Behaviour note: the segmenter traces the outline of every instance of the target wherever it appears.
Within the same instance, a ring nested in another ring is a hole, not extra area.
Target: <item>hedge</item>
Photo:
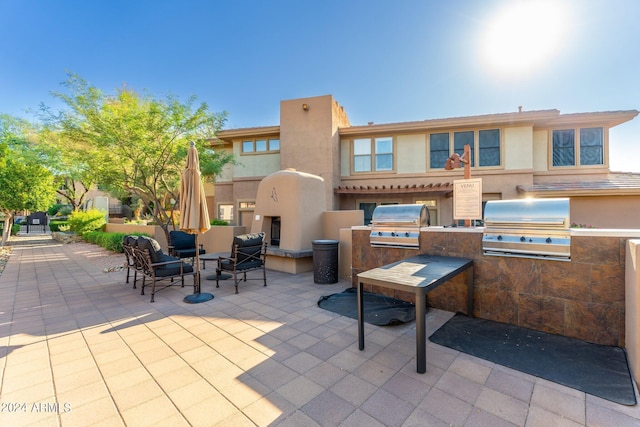
[[[114,252],[123,253],[122,243],[124,235],[144,235],[149,237],[149,235],[144,233],[120,233],[97,231],[89,231],[82,235],[83,239],[89,243],[96,244],[109,250]]]
[[[56,232],[60,231],[60,226],[64,227],[68,226],[68,221],[55,220],[51,220],[49,223],[49,227],[52,232]]]

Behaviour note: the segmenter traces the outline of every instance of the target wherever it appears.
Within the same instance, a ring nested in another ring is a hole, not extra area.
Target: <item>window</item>
[[[440,133],[436,134],[430,134],[430,167],[433,169],[443,169],[447,160],[450,156],[449,137],[449,133]]]
[[[429,134],[429,167],[432,169],[443,169],[446,162],[452,153],[456,153],[462,156],[464,152],[464,146],[468,144],[470,147],[470,166],[485,167],[495,167],[501,165],[501,133],[500,129],[486,129],[488,130],[468,131],[463,131]]]
[[[491,130],[479,130],[479,167],[488,166],[499,166],[501,163],[500,140],[500,129],[495,129]]]
[[[361,138],[353,140],[353,172],[370,172],[393,171],[394,167],[394,160],[393,155],[394,146],[392,137],[379,137],[375,138]]]
[[[400,203],[396,201],[378,202],[372,201],[374,202],[358,202],[358,209],[364,211],[364,225],[370,225],[372,220],[373,213],[375,209],[378,205],[393,205]]]
[[[275,152],[280,150],[280,140],[276,138],[270,139],[260,138],[262,139],[250,140],[244,140],[242,143],[242,153],[256,153]]]
[[[552,165],[555,167],[570,166],[579,166],[600,165],[604,165],[604,131],[602,127],[596,128],[564,129],[553,130],[552,135]],[[575,140],[577,135],[578,141]]]
[[[462,156],[464,152],[464,146],[469,144],[470,148],[470,155],[471,159],[466,159],[470,161],[470,165],[471,167],[475,166],[474,151],[474,131],[466,131],[464,132],[454,132],[454,152]]]
[[[251,202],[239,202],[239,209],[254,209],[255,207],[255,202],[253,201],[249,201]]]
[[[218,207],[218,216],[217,214],[218,219],[226,221],[230,223],[233,221],[233,204],[219,204]]]

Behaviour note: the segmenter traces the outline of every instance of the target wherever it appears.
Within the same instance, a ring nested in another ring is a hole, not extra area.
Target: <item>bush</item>
[[[142,233],[111,233],[100,231],[91,231],[83,234],[83,238],[89,243],[95,244],[105,248],[111,251],[116,252],[123,253],[122,242],[124,236],[129,234],[138,235],[143,235],[148,236],[148,234]]]
[[[64,220],[65,221],[57,220],[51,220],[49,223],[49,227],[52,232],[65,231],[60,229],[62,227],[67,227],[69,226],[68,221]]]
[[[230,224],[227,221],[214,218],[210,220],[210,225],[215,226],[226,226]]]
[[[12,235],[16,235],[20,230],[21,229],[21,225],[19,224],[13,224],[11,228],[10,234]]]
[[[47,212],[51,217],[56,215],[60,210],[63,207],[67,205],[59,204],[54,204],[47,209]]]
[[[105,214],[101,211],[97,209],[91,209],[84,212],[82,211],[73,212],[68,218],[68,222],[71,231],[79,235],[83,235],[88,232],[98,230],[106,224]]]

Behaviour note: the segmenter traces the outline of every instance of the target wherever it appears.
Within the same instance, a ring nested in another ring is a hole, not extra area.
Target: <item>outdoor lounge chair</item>
[[[137,247],[138,241],[139,236],[135,235],[125,235],[123,238],[123,251],[126,257],[126,269],[127,267],[126,283],[129,283],[130,272],[133,268],[134,275],[133,280],[133,288],[136,289],[137,273],[139,271],[141,271],[142,267],[135,256],[134,247]]]
[[[236,295],[238,292],[238,283],[242,280],[247,281],[247,272],[255,270],[262,270],[262,279],[265,287],[267,286],[265,265],[267,244],[264,240],[265,232],[235,236],[230,257],[219,257],[216,272],[216,287],[219,287],[219,279],[222,271],[226,271],[232,273]],[[252,280],[261,280],[259,278]],[[240,273],[243,276],[239,277]]]
[[[160,290],[177,284],[173,279],[180,278],[180,284],[184,288],[184,276],[191,275],[194,279],[194,293],[197,288],[196,275],[193,266],[178,258],[165,254],[162,250],[158,242],[154,239],[141,236],[138,239],[138,246],[133,248],[135,256],[140,264],[143,275],[141,290],[143,296],[147,278],[151,279],[151,298],[150,302],[154,302],[155,293]],[[156,289],[156,283],[163,280],[170,280],[169,284],[164,285],[162,288]]]
[[[191,262],[193,265],[196,254],[196,244],[195,235],[176,230],[169,233],[169,255],[179,258],[191,258]],[[199,245],[199,254],[201,255],[206,253],[202,245]]]

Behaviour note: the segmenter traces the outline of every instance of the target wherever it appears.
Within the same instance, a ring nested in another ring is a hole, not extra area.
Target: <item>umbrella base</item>
[[[209,293],[197,293],[199,294],[194,294],[186,296],[183,300],[186,303],[190,303],[192,304],[204,302],[214,299],[214,295]]]

